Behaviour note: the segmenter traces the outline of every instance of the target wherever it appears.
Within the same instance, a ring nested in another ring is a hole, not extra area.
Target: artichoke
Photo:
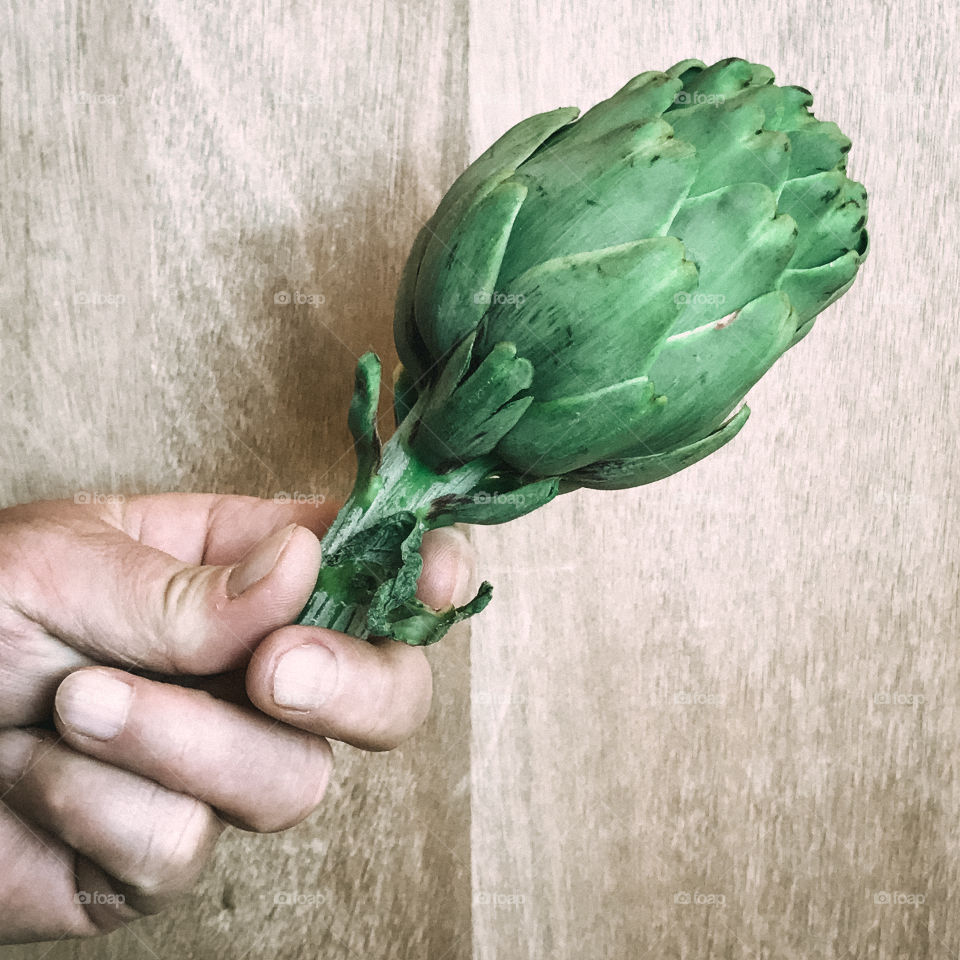
[[[380,366],[374,354],[361,357],[350,419],[360,466],[354,491],[324,540],[324,565],[314,594],[298,621],[423,644],[437,641],[450,624],[483,608],[491,594],[486,582],[470,605],[436,613],[415,599],[420,540],[427,529],[455,522],[500,523],[535,509],[562,492],[582,487],[625,488],[660,480],[705,457],[732,439],[750,415],[743,396],[779,357],[808,333],[817,314],[849,289],[868,251],[866,190],[845,174],[850,142],[834,123],[814,119],[807,89],[775,86],[770,69],[736,58],[711,65],[688,59],[663,72],[644,72],[579,118],[577,108],[562,108],[531,117],[514,126],[460,175],[415,239],[398,291],[394,330],[400,363],[393,398],[397,430],[382,452],[375,425]]]

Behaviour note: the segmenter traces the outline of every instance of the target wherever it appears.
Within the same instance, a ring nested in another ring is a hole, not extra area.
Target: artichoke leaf
[[[559,493],[560,479],[553,477],[529,483],[518,482],[505,488],[501,483],[485,485],[468,495],[441,498],[436,501],[428,517],[430,527],[461,523],[490,525],[507,522],[529,513],[554,499]]]
[[[592,390],[636,377],[639,359],[654,353],[699,282],[695,265],[685,257],[684,245],[674,237],[656,237],[599,250],[559,257],[536,266],[515,279],[511,285],[512,301],[491,306],[476,348],[481,355],[508,339],[516,344],[517,353],[533,363],[533,392],[540,402]]]
[[[380,465],[381,445],[377,427],[377,416],[381,370],[380,360],[376,354],[367,351],[358,361],[355,373],[355,386],[348,414],[348,425],[354,440],[354,447],[357,460],[357,471],[355,483],[355,493],[360,496],[360,491],[366,489],[369,497],[375,490],[375,476]]]
[[[533,402],[519,422],[501,441],[497,449],[504,461],[520,473],[541,476],[557,476],[617,453],[642,434],[644,421],[661,406],[662,399],[657,397],[652,383],[644,376],[588,393],[542,402]]]
[[[848,179],[842,171],[831,170],[787,182],[779,199],[779,210],[792,216],[799,228],[798,244],[790,263],[789,268],[803,268],[819,266],[830,262],[858,245],[867,219],[867,194],[862,184]]]
[[[639,124],[659,117],[671,106],[682,87],[680,81],[660,71],[647,71],[633,78],[608,99],[601,101],[584,113],[576,122],[564,127],[543,144],[534,156],[537,160],[544,158],[557,147],[562,145],[564,150],[574,143],[579,144],[597,140],[614,130],[629,124]],[[527,160],[520,169],[524,168],[531,160]]]
[[[418,232],[403,268],[395,302],[393,331],[398,357],[414,383],[422,379],[431,369],[433,362],[417,327],[414,312],[414,297],[421,259],[432,234],[429,223]]]
[[[425,260],[421,268],[414,297],[416,316],[430,316],[431,322],[422,326],[419,333],[433,356],[441,356],[477,326],[495,295],[495,285],[515,218],[527,194],[527,188],[521,183],[509,181],[499,185],[467,211],[441,252]]]
[[[851,142],[840,130],[835,122],[812,120],[802,125],[796,130],[789,133],[791,144],[791,160],[789,178],[794,179],[833,169],[846,169],[846,156],[851,147]]]
[[[787,134],[763,130],[764,114],[761,106],[735,101],[705,101],[667,115],[677,137],[693,144],[701,160],[699,172],[690,190],[691,198],[737,183],[759,183],[767,187],[775,194],[779,193],[790,171],[790,143]]]
[[[645,372],[666,402],[654,417],[649,418],[645,435],[635,446],[618,452],[619,456],[646,456],[663,452],[709,434],[721,424],[754,384],[787,348],[797,329],[798,319],[787,296],[774,290],[758,298],[724,320],[668,338],[654,361]]]
[[[505,342],[498,344],[486,354],[476,369],[468,375],[461,374],[461,380],[445,396],[443,402],[429,402],[421,412],[415,437],[411,442],[421,459],[439,473],[445,472],[454,466],[482,456],[493,450],[497,443],[518,421],[532,401],[532,396],[514,400],[518,393],[529,387],[533,378],[533,367],[529,361],[517,356],[515,344]],[[476,331],[463,341],[472,344]]]
[[[765,116],[764,127],[769,130],[791,132],[816,121],[808,109],[813,104],[813,98],[809,91],[804,88],[795,86],[765,86],[747,88],[740,94],[740,98],[760,106],[764,111]]]
[[[778,285],[780,289],[788,295],[798,314],[798,328],[804,325],[837,299],[848,289],[857,272],[866,252],[867,239],[864,230],[863,251],[851,250],[825,265],[803,269],[788,269],[783,275]]]
[[[639,239],[663,235],[686,197],[700,165],[693,146],[674,138],[669,125],[657,119],[634,129],[617,129],[599,141],[571,146],[563,155],[563,161],[551,161],[548,153],[521,167],[515,179],[528,185],[528,197],[516,218],[502,263],[500,282],[502,289],[509,290],[513,279],[536,264],[565,255],[596,250]]]
[[[395,425],[399,427],[415,404],[418,396],[415,383],[411,374],[402,364],[398,364],[394,371],[393,380],[393,406]]]
[[[797,228],[792,217],[777,214],[776,200],[769,188],[757,183],[743,183],[732,185],[684,202],[668,233],[681,239],[688,252],[687,256],[696,262],[700,276],[698,291],[679,317],[671,334],[692,330],[732,314],[763,294],[774,289],[796,248]]]
[[[450,240],[469,209],[478,203],[500,183],[512,175],[524,160],[557,130],[572,122],[580,112],[578,107],[566,107],[535,115],[522,121],[511,128],[461,174],[446,193],[428,224],[430,235],[422,254],[423,265],[441,256],[450,244]]]
[[[702,69],[684,80],[684,92],[690,99],[677,98],[677,109],[681,109],[687,104],[703,103],[707,98],[712,98],[714,102],[721,102],[728,97],[733,96],[753,82],[754,66],[743,58],[726,58]]]
[[[706,69],[706,62],[694,58],[681,61],[673,65],[665,71],[667,75],[673,78],[679,79],[685,84],[702,71]]]
[[[391,567],[392,576],[382,582],[375,592],[367,614],[367,627],[371,635],[388,636],[411,645],[429,645],[439,640],[452,625],[481,611],[489,603],[492,593],[492,585],[485,581],[473,599],[462,607],[451,606],[439,611],[432,609],[416,597],[417,583],[422,571],[423,561],[419,550],[426,527],[421,519],[408,512],[395,515],[393,549],[399,552],[399,557]]]
[[[745,404],[722,427],[705,437],[692,443],[659,454],[602,461],[573,472],[564,477],[566,482],[584,487],[598,489],[623,489],[655,482],[670,476],[708,456],[733,439],[744,425],[750,414],[749,407]]]

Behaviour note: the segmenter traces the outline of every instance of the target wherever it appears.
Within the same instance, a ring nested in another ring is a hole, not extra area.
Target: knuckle
[[[376,681],[372,688],[366,707],[364,719],[358,725],[361,746],[366,750],[378,752],[391,750],[400,745],[407,736],[398,686],[394,681],[392,671],[386,663],[380,663],[375,671]]]
[[[394,718],[397,695],[392,682],[392,674],[387,664],[381,660],[372,672],[375,679],[369,688],[370,692],[363,706],[363,718],[358,718],[357,726],[364,749],[376,751],[393,749],[396,723]]]
[[[170,666],[177,672],[186,672],[202,669],[203,664],[198,664],[197,657],[204,646],[206,615],[210,599],[211,578],[222,574],[222,568],[185,566],[161,579],[159,585],[160,592],[159,602],[150,606],[156,611],[157,621],[151,625],[153,634],[161,645]]]
[[[170,795],[164,805],[168,808],[151,820],[138,855],[126,880],[136,886],[140,893],[149,897],[161,895],[188,886],[200,871],[218,833],[215,817],[209,807],[199,801],[183,795]]]
[[[289,829],[306,819],[317,807],[325,794],[332,768],[332,751],[327,740],[306,734],[301,740],[301,755],[296,762],[287,765],[285,777],[271,782],[271,791],[265,802],[250,810],[244,817],[242,822],[244,828],[257,833],[271,833]]]
[[[432,676],[429,663],[420,650],[405,649],[393,651],[397,656],[381,663],[378,670],[379,680],[371,705],[370,722],[365,734],[366,750],[385,751],[395,749],[408,739],[423,723],[429,711],[432,695]]]
[[[75,786],[68,778],[60,777],[47,778],[43,786],[42,804],[50,821],[60,826],[65,834],[69,834],[71,825],[79,819],[76,815],[77,811],[77,795]]]

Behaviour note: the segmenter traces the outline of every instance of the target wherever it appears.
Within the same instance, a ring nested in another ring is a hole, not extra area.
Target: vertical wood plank
[[[0,173],[3,204],[0,284],[4,459],[0,503],[90,493],[178,490],[344,496],[354,462],[345,423],[355,360],[366,349],[375,348],[392,370],[392,303],[402,263],[416,231],[465,162],[465,7],[457,2],[431,5],[301,3],[240,10],[228,4],[150,4],[121,9],[93,0],[33,8],[0,4],[4,27]],[[437,693],[431,721],[416,739],[394,754],[371,756],[337,745],[335,777],[323,806],[308,822],[283,835],[260,837],[229,831],[196,893],[183,905],[97,942],[10,949],[9,957],[338,957],[437,958],[469,952],[469,652],[463,631],[432,651]],[[274,902],[284,893],[303,898],[299,906]]]
[[[478,529],[472,537],[496,594],[472,633],[474,958],[800,958],[954,956],[960,936],[950,897],[958,879],[957,701],[958,655],[957,385],[957,110],[957,74],[929,66],[951,62],[958,34],[928,2],[894,8],[860,1],[838,7],[810,0],[788,10],[744,0],[710,11],[690,2],[504,4],[472,0],[470,8],[471,157],[525,115],[574,103],[585,109],[639,73],[694,56],[710,62],[737,54],[773,66],[779,82],[811,87],[818,117],[836,120],[852,138],[851,173],[871,190],[872,254],[854,290],[820,317],[816,329],[751,392],[752,420],[731,446],[675,478],[642,489],[616,493],[576,492],[507,527]]]

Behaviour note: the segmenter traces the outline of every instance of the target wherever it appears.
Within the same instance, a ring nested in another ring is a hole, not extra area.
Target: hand
[[[296,824],[317,807],[332,770],[328,736],[369,750],[390,749],[412,734],[428,713],[431,695],[430,667],[422,651],[393,641],[362,641],[328,630],[290,625],[312,590],[320,565],[319,539],[337,511],[335,505],[279,504],[248,497],[168,494],[97,506],[54,500],[0,510],[0,943],[95,935],[162,908],[193,884],[226,822],[254,831],[276,831]],[[419,597],[436,608],[466,597],[470,570],[465,538],[453,531],[436,531],[424,540]]]

